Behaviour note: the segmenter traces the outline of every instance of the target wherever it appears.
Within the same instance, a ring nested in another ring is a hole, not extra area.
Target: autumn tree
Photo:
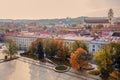
[[[69,51],[69,48],[66,46],[65,46],[63,41],[58,41],[56,42],[57,46],[57,50],[56,55],[57,57],[65,59]]]
[[[94,59],[96,62],[98,66],[98,70],[99,69],[101,73],[101,77],[105,80],[107,80],[109,76],[109,75],[113,70],[113,64],[112,66],[113,62],[113,59],[119,57],[120,56],[120,52],[119,47],[120,49],[120,43],[117,43],[114,42],[110,43],[105,46],[95,53],[94,58]]]
[[[56,57],[66,58],[67,53],[68,55],[69,48],[66,46],[65,46],[63,41],[52,39],[46,39],[44,42],[44,48],[46,56],[49,57],[58,56]]]
[[[47,57],[54,56],[55,56],[56,46],[54,43],[55,40],[54,39],[46,38],[44,42],[44,50]]]
[[[86,43],[83,41],[75,40],[77,41],[75,41],[70,45],[71,47],[71,52],[70,50],[71,53],[75,51],[76,51],[77,48],[82,48],[88,52],[88,47],[87,43]]]
[[[2,51],[4,52],[2,53],[6,53],[9,57],[10,55],[11,60],[13,56],[17,54],[18,48],[18,47],[15,41],[11,39],[7,39],[5,42],[6,49]]]
[[[40,38],[37,39],[30,44],[29,48],[28,52],[29,50],[29,53],[34,54],[36,54],[38,43],[41,42],[42,44],[43,40]]]
[[[64,28],[60,30],[62,31],[60,32],[64,33],[68,33],[70,31],[66,28]]]
[[[81,69],[80,70],[83,68],[81,67],[83,67],[88,64],[89,60],[88,62],[88,52],[81,48],[78,48],[75,52],[71,53],[70,59],[70,63],[73,68],[77,70]]]
[[[100,29],[104,27],[102,24],[98,24],[97,26],[96,24],[96,29]]]

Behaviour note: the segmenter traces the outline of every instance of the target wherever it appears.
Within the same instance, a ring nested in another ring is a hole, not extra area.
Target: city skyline
[[[98,17],[107,17],[108,11],[111,7],[112,8],[114,12],[114,16],[116,17],[120,17],[120,0],[8,0],[0,0],[0,19],[44,19],[61,18],[69,17],[73,18],[81,16]]]

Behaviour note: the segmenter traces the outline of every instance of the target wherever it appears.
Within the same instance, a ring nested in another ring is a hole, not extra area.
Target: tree
[[[51,57],[56,56],[60,58],[64,58],[65,60],[67,53],[68,55],[69,48],[68,47],[64,45],[64,42],[59,40],[51,39],[49,39],[49,38],[45,40],[44,43],[44,49],[47,57]]]
[[[96,62],[101,73],[101,77],[106,80],[107,80],[108,76],[109,78],[109,73],[112,72],[112,57],[110,53],[107,53],[110,51],[109,46],[95,53],[94,59]],[[108,48],[108,49],[107,50],[107,48]]]
[[[113,42],[111,43],[110,43],[105,46],[95,53],[94,58],[94,59],[96,62],[98,66],[98,70],[99,69],[101,73],[101,77],[105,80],[107,80],[107,78],[108,78],[110,73],[113,71],[113,66],[112,68],[113,64],[112,66],[113,62],[113,59],[119,56],[120,56],[120,52],[119,47],[120,49],[120,43],[117,43]]]
[[[113,67],[111,67],[115,70],[118,69],[116,70],[120,72],[120,48],[119,50],[120,46],[120,43],[119,43],[114,42],[110,43],[107,45],[111,47],[112,59],[112,63]]]
[[[68,33],[70,31],[66,28],[62,28],[61,31],[63,33]]]
[[[41,42],[39,42],[37,46],[36,54],[38,54],[38,58],[39,60],[44,58],[44,54],[43,47]]]
[[[70,59],[70,63],[73,68],[77,70],[80,69],[81,71],[82,67],[83,67],[88,64],[88,58],[87,60],[88,56],[88,52],[81,48],[78,48],[75,52],[71,53]]]
[[[43,26],[43,30],[46,30],[47,28],[47,26]]]
[[[98,24],[97,26],[96,24],[96,29],[100,29],[104,27],[102,24]]]
[[[109,9],[108,16],[110,24],[111,26],[112,17],[113,19],[114,14],[112,9]]]
[[[92,26],[90,25],[84,27],[87,29],[92,29]]]
[[[71,44],[71,51],[69,52],[73,52],[76,51],[77,48],[82,48],[88,52],[88,48],[87,44],[83,41],[77,41],[79,40],[75,41]]]
[[[36,54],[37,48],[40,41],[42,44],[43,40],[40,38],[38,38],[34,41],[33,41],[29,47],[29,50],[27,50],[31,53],[29,54]]]
[[[55,56],[56,46],[54,43],[55,40],[53,39],[47,38],[46,40],[45,38],[44,45],[44,50],[47,57],[51,57]]]
[[[65,59],[69,51],[69,48],[66,46],[65,46],[63,41],[57,41],[57,50],[59,51],[56,52],[56,56],[60,58]]]
[[[11,39],[7,39],[5,42],[6,48],[7,49],[3,50],[3,53],[5,53],[9,56],[10,56],[11,59],[16,53],[17,55],[18,47],[16,43],[14,43],[16,42]]]

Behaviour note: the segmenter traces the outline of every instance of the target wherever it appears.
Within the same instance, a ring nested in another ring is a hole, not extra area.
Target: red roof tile
[[[89,23],[109,23],[109,20],[107,19],[85,19],[84,22]]]

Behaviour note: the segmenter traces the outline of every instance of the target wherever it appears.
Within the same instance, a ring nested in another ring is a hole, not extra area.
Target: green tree
[[[40,41],[37,45],[37,48],[36,53],[38,56],[38,58],[39,60],[44,59],[44,55],[43,46],[41,42]]]
[[[15,55],[17,54],[18,48],[17,44],[15,43],[16,42],[11,39],[7,39],[5,42],[6,48],[7,49],[3,50],[3,53],[6,53],[9,57],[10,55],[10,59],[11,58]]]
[[[82,48],[88,52],[88,47],[87,43],[86,43],[83,41],[77,41],[79,40],[75,41],[71,44],[71,52],[70,50],[71,53],[75,51],[76,51],[77,48]]]
[[[96,24],[96,29],[100,29],[104,27],[102,24],[98,24],[97,26]]]
[[[112,62],[113,64],[113,59],[119,56],[120,56],[120,52],[119,47],[120,49],[120,43],[117,43],[113,42],[111,43],[110,43],[105,46],[95,53],[94,58],[94,59],[96,62],[98,66],[98,70],[99,69],[101,73],[101,77],[105,80],[107,80],[109,76],[109,74],[113,71]]]

